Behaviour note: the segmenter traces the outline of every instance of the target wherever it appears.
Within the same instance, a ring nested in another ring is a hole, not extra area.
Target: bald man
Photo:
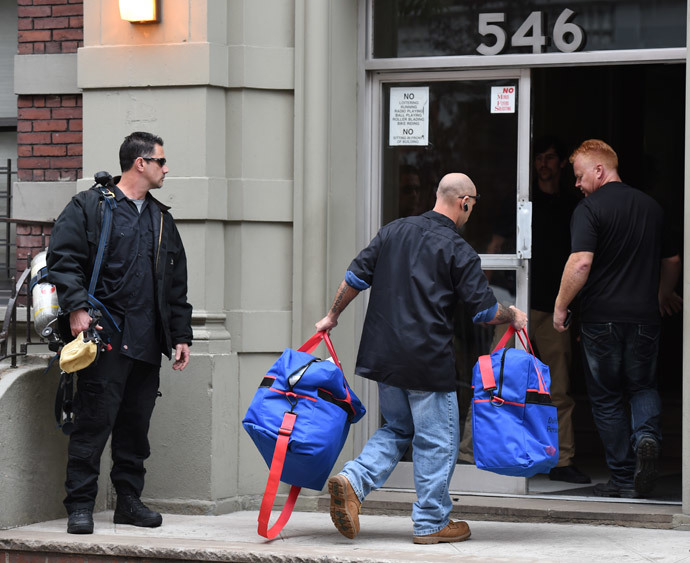
[[[509,323],[520,331],[526,324],[526,314],[514,307],[505,307],[498,303],[481,268],[480,258],[457,231],[466,223],[479,199],[475,186],[466,174],[452,173],[443,177],[438,187],[435,208],[421,215],[402,218],[385,225],[370,243],[350,264],[327,316],[315,324],[318,331],[329,331],[337,325],[339,315],[362,290],[371,289],[355,371],[358,375],[378,382],[380,412],[385,421],[369,440],[358,458],[347,463],[341,473],[330,478],[328,484],[331,497],[331,517],[337,529],[348,538],[354,538],[359,531],[359,511],[361,503],[369,492],[382,486],[410,445],[413,450],[415,487],[418,497],[412,508],[413,542],[420,544],[463,541],[471,535],[466,522],[450,521],[451,501],[448,489],[457,457],[459,438],[459,419],[456,391],[457,386],[453,345],[454,313],[459,302],[472,315],[475,323],[496,324]]]

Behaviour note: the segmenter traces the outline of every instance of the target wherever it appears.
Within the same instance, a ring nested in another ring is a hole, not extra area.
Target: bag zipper
[[[498,389],[497,396],[502,399],[501,395],[504,376],[504,372],[505,358],[509,348],[505,348],[501,357],[501,365],[500,369]]]

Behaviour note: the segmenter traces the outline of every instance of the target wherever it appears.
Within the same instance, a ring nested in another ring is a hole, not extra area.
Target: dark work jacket
[[[107,205],[99,192],[93,188],[76,194],[61,213],[52,230],[47,258],[48,281],[56,286],[60,308],[65,313],[90,307],[88,300],[88,288],[98,246],[103,215],[102,206]],[[168,208],[148,193],[149,204],[154,204],[153,227],[156,238],[154,265],[154,287],[156,299],[156,310],[162,333],[161,351],[170,359],[172,348],[181,343],[192,344],[191,316],[192,307],[187,301],[187,269],[186,256],[180,235]],[[95,295],[99,300],[107,304],[107,296]],[[108,260],[108,243],[106,242],[104,263]]]
[[[491,320],[495,314],[497,301],[482,270],[479,256],[462,237],[451,219],[433,210],[420,215],[399,219],[384,226],[365,249],[352,261],[346,274],[346,282],[357,290],[371,289],[355,370],[358,375],[399,388],[424,391],[449,392],[458,388],[453,345],[455,315],[458,303],[462,303],[476,323]]]

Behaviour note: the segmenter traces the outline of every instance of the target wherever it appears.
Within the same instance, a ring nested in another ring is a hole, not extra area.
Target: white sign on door
[[[495,86],[491,88],[491,113],[515,113],[516,92],[517,88],[514,86]]]
[[[429,146],[429,87],[391,87],[390,92],[390,107],[389,146]]]

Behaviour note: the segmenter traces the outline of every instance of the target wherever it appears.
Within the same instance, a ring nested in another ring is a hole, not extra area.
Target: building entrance
[[[532,69],[532,140],[548,135],[559,137],[570,152],[587,138],[600,138],[610,144],[619,155],[619,172],[624,182],[649,194],[662,205],[671,234],[682,257],[685,130],[685,64],[636,64],[632,65]],[[682,348],[682,314],[663,318],[658,369],[658,379],[663,405],[663,440],[660,478],[653,494],[656,500],[681,502],[681,430]],[[602,446],[593,422],[582,369],[576,322],[572,329],[573,346],[572,393],[576,404],[573,415],[577,464],[597,481],[605,481],[608,477]],[[532,493],[542,490],[564,494],[588,495],[591,487],[574,488],[567,483],[534,481],[529,488]],[[563,172],[567,189],[575,190],[572,169],[568,164]],[[676,290],[681,295],[682,285],[680,281]]]
[[[374,123],[374,143],[381,149],[374,161],[373,184],[379,186],[378,221],[382,224],[403,216],[422,213],[433,205],[436,176],[451,171],[469,172],[482,195],[482,207],[463,235],[482,256],[482,264],[498,298],[505,304],[516,304],[523,309],[536,296],[529,290],[542,266],[532,252],[540,242],[526,235],[521,215],[530,213],[530,201],[534,201],[535,171],[534,151],[545,137],[557,138],[563,146],[566,158],[585,138],[602,138],[618,152],[622,181],[648,193],[663,205],[673,237],[682,256],[685,116],[685,64],[631,64],[620,65],[542,68],[504,72],[445,73],[421,72],[415,76],[390,74],[377,78],[373,106],[381,111]],[[545,474],[527,480],[497,476],[474,468],[471,444],[471,371],[478,355],[488,353],[501,331],[473,325],[460,310],[457,334],[458,397],[464,436],[452,490],[510,494],[559,495],[565,497],[592,498],[592,486],[609,478],[602,447],[591,414],[580,356],[577,315],[570,333],[573,356],[567,359],[571,374],[571,394],[575,401],[571,417],[574,433],[575,465],[592,477],[592,484],[576,484],[552,480]],[[664,411],[664,439],[661,464],[662,476],[653,496],[657,502],[681,502],[681,461],[682,315],[678,314],[664,319],[658,371]],[[406,457],[386,485],[390,487],[412,489],[411,455]],[[396,113],[414,115],[427,136],[416,140]],[[570,163],[561,172],[562,190],[579,198]],[[547,226],[553,233],[563,231],[568,245],[567,217]],[[509,111],[502,115],[496,103],[514,87],[516,96],[505,98]],[[368,405],[375,415],[375,405]]]

